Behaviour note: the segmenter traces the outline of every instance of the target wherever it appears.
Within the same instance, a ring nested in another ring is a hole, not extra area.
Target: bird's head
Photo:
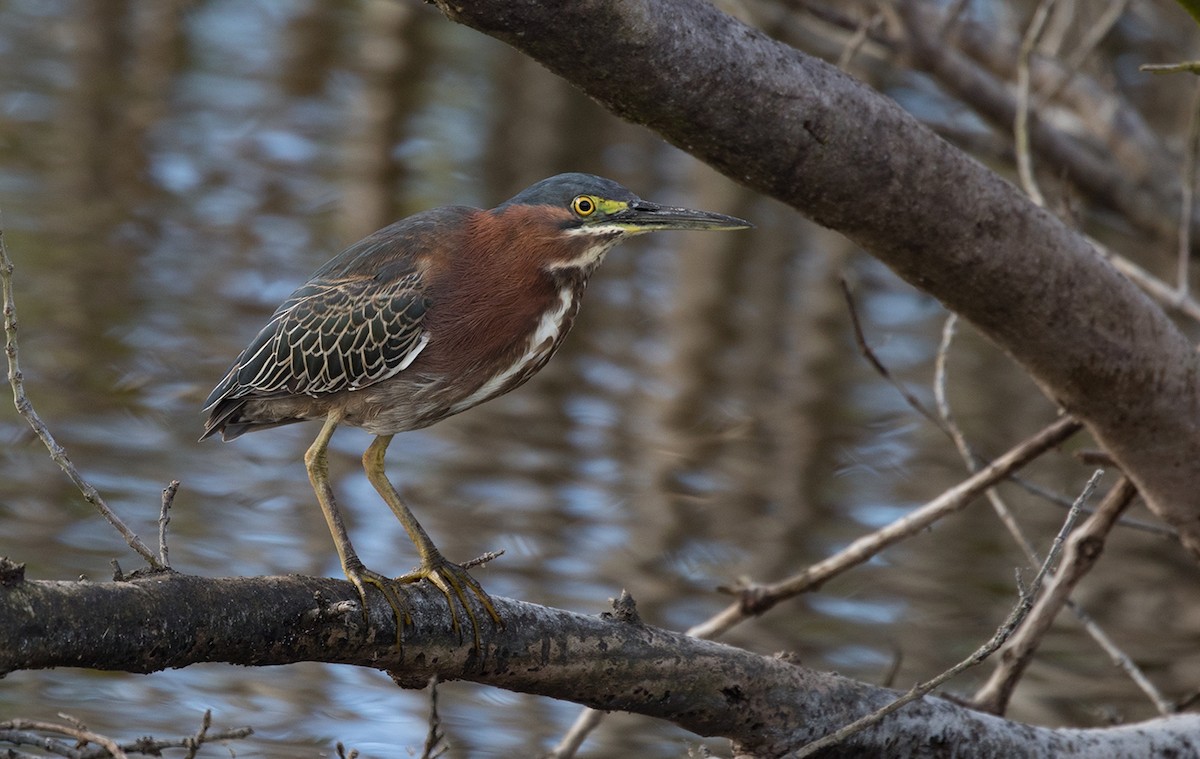
[[[511,215],[524,219],[555,240],[545,264],[549,269],[588,268],[595,266],[612,246],[629,236],[660,230],[732,230],[753,227],[749,222],[732,216],[684,208],[664,206],[644,200],[615,181],[585,173],[565,173],[537,182],[493,210],[501,219]]]

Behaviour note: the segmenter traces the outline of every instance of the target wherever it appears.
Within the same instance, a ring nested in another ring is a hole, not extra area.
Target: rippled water
[[[567,169],[609,174],[650,199],[737,214],[758,224],[750,233],[650,235],[617,249],[594,279],[575,331],[549,367],[519,391],[427,430],[400,435],[389,453],[390,472],[444,552],[460,560],[503,547],[505,556],[477,574],[491,592],[595,614],[628,588],[648,622],[683,630],[727,603],[714,589],[741,576],[779,580],[923,502],[963,476],[952,447],[868,367],[855,347],[838,279],[850,278],[868,337],[890,369],[926,401],[944,312],[839,238],[732,184],[638,128],[620,123],[536,66],[423,7],[374,2],[11,2],[0,7],[0,212],[16,272],[23,358],[30,397],[82,471],[142,534],[153,535],[160,489],[172,478],[183,481],[173,514],[172,560],[179,570],[203,575],[341,572],[300,461],[316,425],[299,425],[223,443],[197,443],[203,397],[280,300],[341,246],[403,214],[446,203],[496,204],[533,180]],[[0,717],[72,714],[117,737],[186,734],[211,707],[217,727],[253,724],[257,735],[240,756],[328,756],[338,739],[370,756],[397,756],[424,741],[426,694],[398,691],[381,672],[316,664],[252,670],[210,665],[142,676],[66,670],[16,673],[0,681]],[[1012,603],[1019,554],[982,505],[728,636],[730,642],[764,652],[796,650],[806,664],[877,682],[900,656],[899,685],[939,672],[986,640]],[[11,407],[0,408],[0,553],[26,563],[31,579],[106,578],[113,556],[132,567],[131,555],[60,474]],[[1166,590],[1187,561],[1159,539],[1123,532],[1085,595],[1120,638],[1166,682],[1183,688],[1197,662],[1194,632],[1141,651],[1139,626],[1176,600]],[[951,362],[952,395],[961,422],[982,450],[995,454],[1053,418],[1053,409],[1003,356],[964,328]],[[553,744],[578,711],[571,705],[462,683],[441,690],[441,714],[457,755],[528,756]],[[1097,715],[1074,707],[1083,688],[1133,718],[1148,710],[1069,624],[1062,626],[1017,696],[1015,717],[1093,723]],[[407,540],[356,466],[369,436],[343,429],[334,440],[333,472],[360,551],[369,566],[399,573],[415,562]],[[592,756],[679,756],[699,739],[649,720],[617,715],[589,745]],[[1091,472],[1059,454],[1036,466],[1038,481],[1073,494]],[[1019,515],[1046,546],[1062,513],[1010,488]],[[368,58],[381,40],[404,54],[395,62]]]

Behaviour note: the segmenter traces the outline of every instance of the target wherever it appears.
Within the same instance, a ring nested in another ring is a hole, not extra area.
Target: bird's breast
[[[452,404],[450,413],[455,414],[515,389],[526,381],[544,366],[553,354],[574,321],[579,301],[577,289],[570,286],[561,286],[558,291],[556,299],[540,314],[532,330],[525,333],[525,337],[516,341],[500,362],[491,367],[484,375],[484,380],[470,393]]]

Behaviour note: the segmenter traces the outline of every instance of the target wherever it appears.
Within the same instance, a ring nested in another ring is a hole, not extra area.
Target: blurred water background
[[[729,602],[716,588],[744,577],[779,580],[929,499],[965,476],[952,446],[869,367],[856,347],[839,281],[851,281],[866,334],[883,361],[927,403],[945,311],[841,238],[730,182],[645,130],[618,120],[534,63],[416,2],[324,0],[8,0],[0,3],[0,212],[15,274],[28,395],[81,470],[146,538],[154,536],[160,491],[171,478],[183,481],[173,512],[171,557],[178,570],[209,576],[341,572],[300,460],[317,427],[303,424],[223,443],[197,443],[203,397],[283,297],[341,247],[398,217],[444,203],[492,206],[538,178],[573,169],[611,176],[652,200],[725,212],[755,221],[750,233],[649,235],[616,249],[594,279],[575,330],[550,366],[519,391],[432,428],[398,436],[389,453],[390,473],[443,550],[458,561],[500,548],[505,556],[475,574],[491,592],[594,614],[628,588],[648,623],[685,630]],[[312,664],[256,670],[212,664],[145,676],[66,670],[14,673],[0,682],[0,718],[75,715],[95,730],[123,738],[190,734],[209,708],[218,727],[252,724],[257,735],[234,747],[240,757],[330,757],[338,739],[370,756],[407,756],[424,742],[427,694],[398,690],[382,672]],[[857,570],[734,631],[726,641],[765,653],[795,651],[805,665],[878,683],[895,664],[900,688],[952,665],[989,637],[1013,604],[1020,553],[983,502]],[[1171,697],[1194,689],[1200,663],[1195,567],[1169,539],[1123,529],[1078,597]],[[30,579],[107,578],[112,557],[133,569],[135,559],[53,464],[9,403],[0,408],[0,553],[27,564]],[[1151,716],[1149,705],[1072,623],[1058,625],[1017,694],[1013,716],[1042,723],[1093,724]],[[1056,410],[1006,357],[963,325],[950,359],[950,397],[964,430],[981,451],[993,456],[1053,419]],[[454,682],[441,687],[440,713],[455,756],[531,756],[551,746],[578,713],[574,705]],[[416,561],[402,530],[363,479],[357,460],[369,437],[349,428],[335,436],[332,468],[358,548],[371,568],[400,573]],[[618,714],[589,743],[584,756],[679,757],[702,740],[664,724]],[[1003,491],[1043,551],[1063,518],[1063,510],[1010,485]],[[1046,456],[1028,477],[1070,498],[1092,473],[1064,451]],[[939,108],[918,79],[875,82],[913,108]],[[1180,97],[1160,105],[1168,123],[1187,108]],[[952,684],[968,694],[987,668]]]

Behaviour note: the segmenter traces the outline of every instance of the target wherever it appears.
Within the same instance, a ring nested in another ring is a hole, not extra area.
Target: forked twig
[[[1106,537],[1116,523],[1122,511],[1130,504],[1137,492],[1131,482],[1122,477],[1097,509],[1068,540],[1064,558],[1044,594],[1037,602],[1024,625],[1004,646],[1005,652],[988,681],[977,693],[974,700],[977,708],[997,714],[1003,713],[1020,677],[1026,669],[1042,639],[1078,582],[1094,565],[1100,554]]]
[[[211,732],[211,711],[205,711],[200,729],[192,736],[170,739],[161,739],[145,736],[132,741],[119,743],[111,738],[94,732],[76,718],[60,713],[63,723],[24,719],[0,720],[0,744],[15,746],[31,746],[50,754],[77,759],[123,759],[131,755],[162,756],[166,749],[187,749],[184,759],[193,759],[201,746],[215,742],[244,739],[253,734],[253,728],[245,727]],[[26,757],[10,750],[2,756]],[[60,735],[72,740],[64,740],[54,737]]]
[[[887,547],[923,530],[941,518],[963,508],[991,486],[1004,479],[1051,448],[1062,443],[1081,429],[1082,425],[1072,418],[1065,416],[1018,444],[970,477],[932,501],[882,528],[857,539],[841,551],[784,580],[771,584],[735,589],[741,598],[707,620],[686,630],[688,636],[706,639],[713,639],[784,600],[817,588],[837,575],[868,561]],[[564,759],[574,756],[588,734],[603,721],[604,712],[585,708],[549,756]]]
[[[1131,657],[1121,650],[1106,632],[1081,605],[1068,597],[1065,604],[1093,640],[1109,657],[1148,697],[1161,714],[1172,713],[1174,707],[1162,695]],[[947,360],[955,329],[956,316],[952,313],[945,323],[936,361],[934,389],[938,408],[947,428],[951,431],[961,456],[972,472],[978,467],[978,458],[955,422],[946,393],[947,379]],[[993,489],[988,491],[988,496],[1002,521],[1033,567],[1038,566],[1041,561],[1032,545],[998,493]],[[1160,534],[1174,535],[1174,531],[1168,527],[1143,522],[1118,515],[1116,523],[1126,527],[1145,530]],[[1014,482],[1047,501],[1058,504],[1059,496],[1018,478],[1012,478]],[[1076,505],[1068,500],[1063,504],[1069,509]],[[1087,512],[1089,519],[1097,512]]]
[[[1031,610],[1044,579],[1056,561],[1064,541],[1073,528],[1080,512],[1080,508],[1073,508],[1067,517],[1043,563],[1028,590],[1020,589],[1019,598],[1005,621],[991,638],[970,656],[932,679],[916,685],[899,698],[880,709],[855,721],[832,733],[809,743],[792,755],[798,759],[811,756],[818,751],[833,746],[852,735],[880,722],[887,716],[929,693],[955,676],[987,659],[1011,637]],[[1098,470],[1088,482],[1075,504],[1081,508],[1095,488],[1103,472]]]
[[[11,743],[24,743],[28,740],[34,745],[50,746],[59,742],[45,736],[45,734],[62,735],[72,738],[82,744],[93,743],[101,747],[114,759],[127,759],[128,755],[117,742],[110,738],[86,729],[74,720],[69,720],[74,724],[65,724],[23,719],[0,722],[0,737]]]
[[[943,429],[947,431],[968,471],[976,472],[981,460],[956,422],[950,406],[947,390],[948,360],[957,322],[957,315],[950,312],[944,324],[941,339],[935,360],[934,395]],[[1034,565],[1038,564],[1035,551],[1006,504],[995,488],[989,488],[985,494],[998,517],[1012,536]]]

